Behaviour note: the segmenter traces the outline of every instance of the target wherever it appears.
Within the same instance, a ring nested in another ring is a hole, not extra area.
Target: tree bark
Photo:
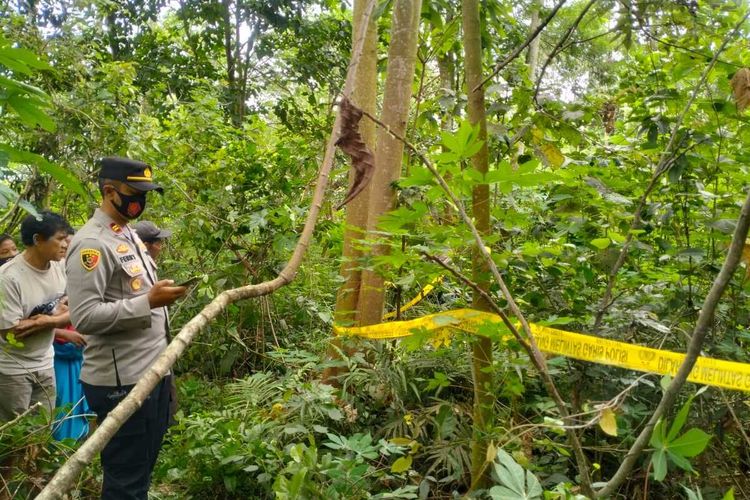
[[[396,0],[393,9],[391,40],[388,54],[387,75],[385,87],[381,120],[396,133],[403,136],[406,127],[415,71],[419,16],[421,11],[421,0]],[[377,151],[375,155],[375,173],[370,185],[370,195],[367,226],[369,239],[373,239],[379,219],[385,213],[394,207],[395,195],[392,184],[399,179],[402,166],[403,144],[383,129],[377,129]],[[382,275],[372,270],[364,270],[362,276],[359,303],[360,325],[378,324],[382,319],[384,304],[384,281]],[[373,257],[387,254],[388,248],[383,245],[374,245],[372,252]]]
[[[482,147],[471,159],[473,168],[484,175],[488,170],[487,125],[484,90],[480,84],[482,80],[482,56],[480,10],[478,0],[462,0],[463,35],[465,66],[465,76],[468,98],[468,115],[471,125],[479,127],[479,140],[483,141]],[[487,485],[489,467],[485,467],[487,448],[487,430],[492,425],[494,400],[492,388],[492,375],[489,370],[492,365],[492,341],[485,337],[479,337],[472,341],[472,369],[474,393],[473,414],[473,433],[471,447],[471,466],[472,486],[481,488]],[[474,187],[472,195],[472,213],[477,231],[482,235],[489,234],[489,185],[481,184]],[[473,281],[485,292],[489,291],[489,274],[488,269],[479,251],[475,249],[472,261]],[[484,311],[492,310],[483,295],[473,292],[473,308]],[[475,93],[469,90],[479,86]]]

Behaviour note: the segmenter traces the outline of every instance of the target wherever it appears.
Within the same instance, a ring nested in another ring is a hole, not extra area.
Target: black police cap
[[[152,182],[153,175],[151,166],[143,162],[127,158],[112,156],[101,158],[99,162],[100,164],[99,178],[117,180],[122,182],[140,191],[148,191],[155,190],[161,194],[164,189],[159,185]]]

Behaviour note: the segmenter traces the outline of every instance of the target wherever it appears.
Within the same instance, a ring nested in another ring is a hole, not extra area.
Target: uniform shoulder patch
[[[99,264],[101,255],[100,251],[92,248],[85,248],[80,250],[80,257],[81,263],[84,269],[88,271],[92,271]]]

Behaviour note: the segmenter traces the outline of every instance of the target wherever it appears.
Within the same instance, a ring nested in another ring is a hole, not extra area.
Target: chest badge
[[[138,274],[142,272],[143,271],[141,266],[137,263],[136,263],[130,266],[130,273],[134,274]]]
[[[128,245],[125,244],[121,244],[117,246],[116,251],[119,253],[126,253],[130,250],[129,249]]]
[[[80,251],[80,255],[81,263],[84,269],[88,271],[92,271],[100,262],[100,252],[95,249],[86,248]]]
[[[143,285],[143,282],[141,278],[135,277],[137,278],[133,278],[130,282],[130,286],[133,291],[137,291],[141,289]]]

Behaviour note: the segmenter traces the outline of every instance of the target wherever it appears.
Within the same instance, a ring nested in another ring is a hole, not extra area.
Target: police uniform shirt
[[[103,386],[134,385],[167,346],[167,312],[165,307],[150,309],[147,293],[157,280],[155,266],[138,236],[129,226],[122,227],[98,208],[92,218],[77,232],[71,243],[66,264],[71,322],[87,339],[80,379],[87,384]]]

